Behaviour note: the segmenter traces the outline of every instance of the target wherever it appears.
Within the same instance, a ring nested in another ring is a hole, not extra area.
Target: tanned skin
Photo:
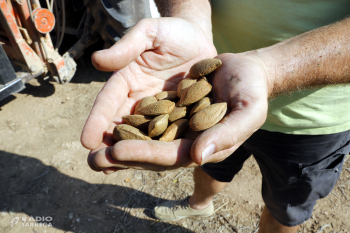
[[[273,98],[279,94],[319,86],[350,83],[349,67],[350,57],[350,19],[345,19],[337,23],[310,31],[269,47],[243,53],[234,54],[230,53],[217,56],[224,63],[215,73],[212,79],[214,102],[228,102],[228,114],[220,123],[202,133],[196,140],[182,139],[167,143],[155,141],[122,141],[114,144],[111,133],[115,125],[121,123],[121,116],[131,114],[137,101],[143,97],[153,95],[163,90],[175,90],[177,83],[187,76],[189,68],[197,61],[218,55],[212,43],[211,23],[210,19],[211,11],[209,0],[156,0],[157,5],[165,18],[141,20],[118,42],[111,49],[93,54],[92,61],[96,68],[107,71],[117,70],[99,93],[82,133],[81,141],[84,146],[91,150],[88,161],[91,168],[108,174],[117,170],[131,168],[160,171],[192,166],[205,163],[222,161],[230,155],[264,123],[266,119],[269,98]],[[200,182],[208,182],[195,188],[194,198],[189,199],[191,206],[199,209],[206,205],[211,196],[222,190],[225,184],[217,183],[209,178]],[[259,232],[295,232],[298,227],[286,227],[277,222],[265,207],[261,220]],[[208,192],[208,197],[196,195],[200,192]],[[201,171],[196,168],[195,181],[197,176]]]
[[[268,71],[269,79],[269,97],[282,93],[291,92],[312,87],[334,84],[344,84],[350,82],[350,48],[349,44],[350,32],[350,18],[347,18],[342,21],[307,32],[277,44],[273,46],[258,50],[257,52],[264,62]]]

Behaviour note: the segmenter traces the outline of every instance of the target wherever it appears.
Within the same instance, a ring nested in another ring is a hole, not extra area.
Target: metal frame
[[[24,85],[21,79],[17,77],[15,72],[8,58],[1,45],[0,43],[0,65],[1,63],[0,70],[0,101],[10,95],[14,93],[16,93],[20,91],[24,88]]]
[[[60,83],[64,83],[69,82],[74,75],[76,70],[76,62],[67,54],[61,56],[54,48],[49,33],[43,34],[38,31],[35,26],[32,19],[33,17],[30,12],[41,7],[39,1],[33,0],[33,5],[31,0],[21,0],[21,2],[8,0],[0,0],[0,21],[6,35],[0,35],[0,42],[8,56],[18,65],[35,76],[39,73],[45,73],[50,72],[55,80]]]

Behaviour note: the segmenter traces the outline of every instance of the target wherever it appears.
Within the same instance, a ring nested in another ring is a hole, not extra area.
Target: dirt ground
[[[216,196],[214,202],[216,210],[214,215],[204,218],[190,218],[172,222],[157,221],[152,216],[152,207],[165,200],[183,198],[191,194],[193,190],[192,169],[182,169],[161,173],[147,171],[123,170],[109,176],[91,171],[86,162],[88,150],[82,147],[79,140],[81,131],[96,96],[110,75],[94,69],[88,59],[78,61],[78,71],[71,83],[63,85],[41,78],[30,81],[22,92],[0,102],[0,232],[20,233],[25,232],[119,232],[123,233],[136,232],[239,232],[257,232],[260,215],[262,211],[263,203],[260,193],[261,185],[261,174],[255,161],[251,158],[245,164],[243,169],[220,195]],[[346,160],[341,177],[332,193],[317,204],[312,218],[301,226],[298,232],[350,232],[350,159]]]

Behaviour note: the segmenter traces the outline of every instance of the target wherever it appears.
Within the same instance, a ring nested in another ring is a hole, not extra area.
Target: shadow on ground
[[[33,158],[10,153],[0,150],[0,211],[7,211],[11,213],[24,213],[29,216],[38,217],[36,216],[52,217],[51,223],[54,228],[66,231],[81,232],[159,232],[166,231],[171,228],[171,232],[193,232],[181,227],[164,222],[157,222],[153,220],[142,219],[133,216],[128,212],[140,208],[144,208],[144,212],[149,216],[154,205],[164,200],[142,192],[129,188],[116,185],[102,184],[94,184],[62,174],[56,168],[43,164],[40,160]],[[6,232],[12,228],[9,221],[8,227],[0,229]],[[48,223],[46,220],[41,223]]]
[[[16,99],[16,97],[12,95],[9,96],[0,101],[0,111],[2,110],[2,106],[6,105],[7,104]]]
[[[55,93],[55,89],[54,85],[47,80],[43,80],[45,79],[42,77],[38,77],[37,80],[40,85],[33,85],[30,83],[26,83],[25,85],[25,89],[24,89],[19,93],[24,94],[31,95],[35,97],[39,97],[44,98],[52,95]]]

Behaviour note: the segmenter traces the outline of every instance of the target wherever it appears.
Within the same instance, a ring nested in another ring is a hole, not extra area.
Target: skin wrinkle
[[[158,25],[158,20],[154,19],[153,20],[149,20],[141,19],[137,24],[142,30],[139,31],[140,37],[142,37],[142,35],[146,35],[148,40],[146,41],[149,42],[145,44],[144,52],[145,51],[153,49],[154,49],[154,45],[153,43],[154,41],[157,37],[158,27],[157,25],[156,29],[157,27],[157,30],[151,30],[154,28],[153,25],[155,23]],[[132,47],[133,47],[131,43],[130,45]],[[132,49],[131,47],[130,49]]]
[[[196,55],[192,57],[194,57],[194,58],[190,60],[193,61],[195,58],[200,57],[204,55],[204,53],[208,52],[206,51],[207,49],[207,47],[204,48],[200,51],[196,51]],[[193,38],[197,38],[197,35],[195,34]],[[175,55],[173,54],[169,51],[168,53],[172,55]],[[196,44],[197,42],[198,41],[194,41],[192,42]],[[188,51],[184,51],[182,52],[186,54],[187,52]],[[198,38],[200,38],[200,35],[198,35]],[[195,33],[198,33],[198,32],[195,31]],[[196,59],[195,62],[197,61]],[[189,46],[191,46],[190,44]]]
[[[153,41],[153,44],[154,48],[158,48],[161,47],[162,44],[164,44],[164,39],[165,38],[161,37],[162,32],[161,34],[162,31],[160,29],[160,24],[158,20],[157,23],[157,33],[156,35],[160,34],[159,35],[158,37],[156,36],[155,38],[157,39]],[[159,38],[163,38],[163,40],[160,40]],[[168,35],[168,34],[169,33],[165,34]]]
[[[130,89],[136,90],[139,89],[138,86],[138,81],[136,79],[138,76],[138,71],[139,67],[133,67],[132,65],[127,67],[132,75],[128,75],[128,74],[124,77],[123,75],[123,79],[126,80],[127,84],[130,88],[128,93],[130,93]],[[159,84],[154,85],[156,86],[160,86],[162,84],[161,80],[159,80]],[[147,86],[150,88],[156,88],[153,85],[151,86]],[[130,97],[132,96],[128,95],[130,99]],[[140,88],[143,89],[143,88],[144,87]],[[141,75],[142,77],[142,72]],[[133,64],[135,64],[134,62]],[[152,82],[151,84],[153,84]]]
[[[180,51],[181,55],[176,55],[170,51],[175,49],[169,48],[163,44],[164,48],[161,48],[165,50],[158,53],[162,55],[166,58],[163,59],[165,63],[170,64],[173,66],[172,68],[180,67],[184,62],[185,58],[182,58],[184,56],[182,54],[187,54],[187,51],[182,51],[181,53]],[[144,57],[150,54],[146,52],[137,60],[136,60],[138,64],[140,64],[150,67],[149,63],[146,62]],[[198,55],[198,53],[201,55],[207,52],[205,47],[200,51],[196,52]],[[197,34],[198,32],[194,30],[193,32],[195,33],[193,37],[194,38],[200,38],[200,35]],[[159,64],[159,70],[164,69],[164,64]],[[176,66],[173,65],[175,63],[179,64]],[[159,46],[163,45],[161,44],[163,43],[159,43]],[[180,61],[176,61],[180,59],[181,57],[182,59]],[[159,60],[159,58],[157,59],[151,59],[154,60]],[[140,59],[143,59],[143,62],[140,61]],[[157,50],[158,46],[154,49]],[[192,42],[196,43],[198,42],[194,41]],[[177,53],[179,53],[179,49],[178,51],[177,49]]]
[[[168,54],[159,54],[160,57],[155,60],[165,60],[163,61],[157,61],[158,65],[158,68],[151,69],[153,71],[149,74],[153,74],[157,72],[161,72],[166,66],[164,66],[164,64],[159,63],[162,62],[169,64],[173,64],[174,63],[173,61],[169,61],[169,59],[172,55],[171,56]],[[183,62],[175,62],[179,64],[170,68],[173,69],[176,68],[183,66],[182,65],[184,64],[180,64]],[[140,68],[143,70],[146,70],[149,72],[147,69],[149,69],[150,66],[148,62],[147,65],[149,67],[143,67],[142,64]],[[139,58],[143,60],[148,59],[150,58],[145,58],[145,56],[150,55],[146,53],[142,56]],[[136,62],[139,63],[139,60]],[[155,65],[153,64],[152,64],[153,66]],[[170,57],[168,58],[166,57]],[[152,62],[154,62],[153,60]]]
[[[196,25],[202,31],[206,32],[206,37],[212,40],[211,26],[211,22],[207,20],[211,18],[211,12],[210,1],[206,1],[188,2],[184,0],[173,2],[166,1],[162,0],[155,0],[158,10],[162,17],[177,17],[182,18]],[[187,16],[190,15],[190,17]]]
[[[143,54],[135,59],[135,61],[143,70],[144,71],[148,71],[144,73],[150,73],[150,74],[155,71],[158,71],[154,69],[149,68],[151,67],[144,57],[145,57],[146,54],[144,52]]]
[[[170,54],[166,52],[159,51],[158,53],[154,52],[158,50],[158,48],[153,49],[155,50],[144,52],[136,61],[140,66],[141,64],[141,68],[146,68],[151,70],[150,74],[151,74],[158,71],[162,71],[166,66],[160,62],[166,63],[173,64],[175,60],[173,61],[169,61],[169,57],[171,59],[176,59],[172,57],[179,57],[174,54]],[[145,60],[149,59],[151,63],[152,62],[156,62],[157,63],[159,68],[150,69],[151,65],[148,64],[150,63]],[[177,67],[181,65],[182,65],[183,61],[179,61],[181,62],[175,62],[179,64],[178,65],[172,67]],[[147,58],[146,56],[152,56],[152,59]],[[153,53],[155,53],[158,55],[156,60],[155,56],[157,56]],[[139,61],[141,60],[142,62]]]
[[[150,41],[152,45],[151,46],[152,50],[154,48],[156,48],[156,46],[154,46],[154,42],[157,40],[157,36],[159,31],[159,21],[157,20],[147,21],[143,19],[143,20],[150,23],[146,24],[148,25],[148,27],[145,28],[148,30],[148,34],[146,31],[146,36],[147,34],[149,38],[149,42]],[[158,26],[154,27],[149,26],[152,23],[150,22],[158,24],[156,25]],[[154,30],[151,29],[155,28],[154,29]],[[148,48],[147,50],[149,50]]]

